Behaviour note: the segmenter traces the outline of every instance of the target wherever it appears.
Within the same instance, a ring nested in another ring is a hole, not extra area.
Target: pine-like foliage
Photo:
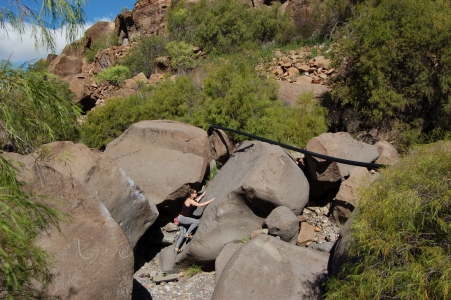
[[[366,117],[369,125],[392,125],[396,122],[407,124],[413,128],[418,128],[420,132],[430,132],[437,128],[450,129],[451,99],[450,93],[451,79],[449,72],[451,65],[451,5],[450,1],[406,0],[395,1],[387,0],[367,1],[357,6],[356,11],[349,23],[340,33],[334,56],[335,63],[339,65],[340,75],[332,93],[335,100],[342,105],[352,106]]]
[[[29,153],[39,145],[59,139],[69,140],[78,138],[78,132],[76,120],[80,113],[80,109],[72,103],[67,87],[55,76],[32,69],[28,71],[12,68],[9,63],[2,61],[0,65],[0,213],[0,298],[15,299],[36,299],[44,296],[46,286],[52,278],[51,270],[51,259],[46,252],[34,244],[36,236],[45,228],[51,224],[58,226],[58,221],[62,216],[59,212],[42,204],[40,197],[22,192],[16,176],[20,166],[12,161],[8,161],[2,155],[2,149],[22,153]]]
[[[345,265],[338,277],[330,279],[326,299],[450,299],[451,293],[451,142],[439,142],[419,147],[406,156],[397,166],[382,171],[378,181],[362,193],[360,212],[351,226],[354,240],[350,247],[350,254],[358,259],[357,264]]]

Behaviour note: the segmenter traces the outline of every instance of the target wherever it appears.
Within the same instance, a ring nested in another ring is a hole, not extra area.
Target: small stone
[[[305,215],[301,215],[297,216],[297,217],[300,223],[306,222],[308,219]]]
[[[316,232],[320,232],[321,230],[321,228],[317,227],[315,227],[314,230]]]

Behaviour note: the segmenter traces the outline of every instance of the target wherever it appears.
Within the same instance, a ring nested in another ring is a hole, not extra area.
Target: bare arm
[[[205,191],[194,200],[197,202],[199,202],[204,196],[206,192],[207,191]]]
[[[197,201],[191,200],[189,201],[190,205],[198,207],[201,207],[207,205],[212,202],[215,198],[214,196],[213,198],[205,202],[201,203],[195,202]]]

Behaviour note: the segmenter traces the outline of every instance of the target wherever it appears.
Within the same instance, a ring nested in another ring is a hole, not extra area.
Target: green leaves
[[[397,165],[382,171],[377,182],[363,192],[357,217],[352,226],[352,231],[355,242],[350,245],[350,254],[358,259],[357,263],[347,266],[337,278],[332,278],[328,284],[327,299],[376,299],[387,298],[410,299],[448,299],[451,291],[451,262],[449,258],[451,254],[451,146],[450,142],[441,142],[416,148]]]
[[[72,103],[67,87],[57,76],[46,73],[30,71],[26,72],[20,69],[13,69],[8,62],[2,61],[0,65],[0,116],[0,127],[5,133],[5,137],[0,142],[1,147],[8,147],[22,153],[30,152],[39,145],[58,139],[76,139],[78,135],[76,119],[80,114],[80,108]]]
[[[68,42],[73,42],[83,28],[84,21],[86,17],[82,9],[86,1],[84,0],[43,0],[40,9],[36,10],[31,7],[26,5],[20,0],[7,1],[7,6],[0,6],[0,30],[7,32],[8,28],[6,24],[10,24],[10,30],[17,32],[20,36],[25,33],[25,29],[26,23],[30,24],[32,31],[31,35],[34,39],[36,48],[39,46],[45,46],[50,52],[55,52],[55,46],[54,35],[56,29],[63,29],[66,31]]]
[[[120,65],[116,65],[111,67],[110,67],[99,73],[95,76],[96,80],[99,81],[105,81],[109,83],[117,86],[121,86],[126,79],[130,78],[130,70],[125,66]]]
[[[375,126],[393,126],[395,121],[411,125],[418,124],[417,120],[421,119],[420,130],[426,133],[436,128],[450,129],[449,118],[445,117],[446,109],[449,105],[449,90],[451,79],[446,75],[451,65],[451,60],[440,55],[451,48],[451,3],[444,1],[416,1],[412,0],[392,1],[385,0],[375,2],[367,1],[357,7],[356,12],[348,25],[344,26],[339,36],[338,44],[335,48],[334,61],[343,71],[332,93],[333,99],[343,105],[349,105],[361,112]]]

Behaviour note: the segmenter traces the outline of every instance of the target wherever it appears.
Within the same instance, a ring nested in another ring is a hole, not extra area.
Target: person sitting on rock
[[[212,202],[215,198],[210,199],[210,200],[203,203],[199,203],[205,194],[205,192],[200,195],[196,198],[197,194],[197,191],[191,189],[189,192],[189,195],[184,202],[180,213],[176,219],[178,222],[180,230],[180,235],[177,241],[174,251],[178,253],[182,252],[181,246],[185,238],[189,239],[193,237],[191,232],[198,227],[199,221],[196,219],[190,217],[192,212],[195,207],[200,207],[205,206]],[[189,225],[187,232],[185,226]]]

